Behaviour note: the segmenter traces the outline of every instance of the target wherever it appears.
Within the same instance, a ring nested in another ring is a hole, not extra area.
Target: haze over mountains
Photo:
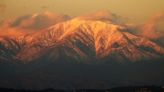
[[[164,42],[162,40],[164,37],[164,26],[163,28],[164,22],[164,12],[161,12],[153,16],[139,27],[139,34],[143,36],[153,40],[159,44],[163,46],[164,46]]]
[[[21,34],[25,33],[29,31],[40,31],[45,29],[53,25],[54,25],[59,22],[65,21],[69,19],[70,19],[70,17],[66,15],[54,13],[47,11],[46,12],[31,14],[29,14],[15,18],[6,20],[1,24],[0,32],[1,30],[2,32],[1,36],[2,35],[6,35]],[[4,30],[6,31],[3,31]]]
[[[104,87],[116,85],[115,86],[126,84],[135,84],[136,82],[139,84],[157,84],[161,85],[163,82],[163,62],[164,50],[162,41],[162,37],[163,29],[161,28],[157,30],[155,26],[158,20],[154,22],[155,18],[150,22],[152,23],[147,22],[142,25],[130,25],[124,21],[124,18],[115,14],[104,11],[95,13],[88,14],[72,18],[66,15],[59,14],[55,14],[48,12],[20,17],[10,22],[6,21],[2,26],[1,24],[0,32],[2,32],[0,39],[0,63],[2,75],[0,85],[4,85],[12,87],[17,79],[18,80],[16,76],[19,76],[21,81],[17,84],[22,85],[22,88],[33,88],[31,85],[38,84],[34,88],[39,88],[43,86],[46,87],[59,84],[60,89],[62,84],[65,89],[66,85],[65,82],[60,81],[66,81],[74,84],[78,83],[82,87],[87,87],[85,82],[80,81],[86,80],[93,81],[90,83],[91,87],[100,87],[101,82],[103,82],[105,86]],[[40,82],[34,81],[39,75],[44,77]],[[100,74],[104,76],[95,77],[95,80],[92,80],[93,75],[97,76]],[[116,75],[126,78],[122,80],[115,76]],[[60,78],[59,75],[61,76],[61,79],[53,81],[55,77]],[[28,85],[27,81],[31,79],[33,82]],[[13,76],[13,80],[6,76],[8,75]],[[146,31],[150,31],[147,32],[156,36],[147,35]],[[87,78],[79,78],[75,78],[78,76],[82,76]],[[44,84],[42,83],[45,78],[46,83]],[[153,76],[149,80],[148,76]],[[137,78],[135,75],[141,75]],[[158,81],[149,81],[152,79]],[[148,71],[147,75],[143,74]],[[8,71],[3,71],[7,69],[9,67]],[[163,16],[162,14],[158,16],[157,17]],[[11,84],[6,82],[11,81]],[[152,71],[159,71],[157,72],[150,72]],[[22,82],[23,78],[26,80]],[[158,30],[160,33],[156,33]],[[126,74],[127,71],[130,74]],[[126,80],[129,83],[125,83]],[[14,87],[18,87],[16,84]],[[155,69],[154,67],[159,67]],[[132,69],[133,71],[128,71]],[[38,85],[40,83],[43,85]],[[87,72],[87,70],[91,70]],[[98,71],[97,73],[94,71]]]

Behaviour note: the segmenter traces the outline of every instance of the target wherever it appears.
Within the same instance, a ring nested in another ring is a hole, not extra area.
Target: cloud
[[[49,7],[47,6],[42,6],[41,9],[47,9]]]
[[[0,35],[21,35],[26,33],[40,31],[50,27],[51,26],[56,24],[57,23],[65,21],[69,19],[70,19],[70,17],[66,15],[59,14],[50,12],[43,12],[41,13],[29,14],[22,16],[12,19],[8,19],[3,21],[0,26],[0,33],[1,33]]]
[[[111,11],[104,10],[103,11],[99,11],[95,12],[82,15],[77,17],[77,18],[81,19],[92,20],[97,20],[106,22],[110,22],[118,24],[124,23],[126,19],[116,14],[109,12]]]
[[[23,21],[28,19],[32,16],[30,15],[26,15],[16,18],[12,23],[11,21],[10,27],[16,27],[20,26]]]
[[[5,4],[0,4],[0,13],[5,12],[5,11],[7,7]]]
[[[154,40],[155,41],[161,45],[163,45],[164,47],[164,42],[161,40],[164,39],[164,25],[163,27],[164,23],[164,12],[159,12],[161,13],[158,13],[149,18],[148,20],[138,27],[138,34],[150,39]]]
[[[30,15],[26,15],[18,18],[11,24],[12,28],[13,26],[16,27],[16,26],[26,29],[37,30],[41,30],[49,27],[59,22],[65,21],[69,19],[69,17],[67,15],[57,14],[49,12],[44,12],[42,13],[38,13]]]
[[[32,14],[21,16],[16,18],[11,21],[7,21],[7,19],[4,23],[4,25],[6,25],[10,28],[18,28],[22,30],[34,30],[32,31],[42,30],[47,28],[57,23],[68,20],[69,18],[70,20],[70,17],[66,15],[59,14],[48,12],[44,12],[42,13],[38,13]]]
[[[160,38],[160,36],[164,36],[163,32],[164,34],[164,27],[160,25],[164,25],[163,22],[164,24],[164,12],[162,12],[157,14],[156,14],[149,19],[144,23],[141,25],[140,26],[140,34],[141,34],[147,37],[147,38],[154,39]]]

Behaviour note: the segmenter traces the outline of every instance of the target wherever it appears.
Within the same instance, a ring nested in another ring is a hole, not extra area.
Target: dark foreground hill
[[[37,90],[30,90],[16,89],[2,88],[0,88],[0,92],[164,92],[164,88],[159,86],[129,86],[125,87],[118,87],[107,89],[75,89],[69,90],[55,89],[51,89]]]

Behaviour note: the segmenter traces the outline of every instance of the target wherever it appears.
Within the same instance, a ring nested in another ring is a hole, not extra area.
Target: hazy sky
[[[164,11],[164,0],[0,0],[0,20],[1,20],[12,17],[19,16],[26,14],[38,12],[49,11],[60,13],[69,14],[67,15],[76,16],[85,13],[102,10],[108,10],[114,13],[118,14],[122,16],[128,17],[139,21],[144,19],[154,14],[159,12]]]

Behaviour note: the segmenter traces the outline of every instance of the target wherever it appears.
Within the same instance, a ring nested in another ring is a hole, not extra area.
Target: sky
[[[164,0],[0,0],[0,19],[1,21],[5,19],[6,19],[23,15],[28,14],[40,12],[49,11],[58,13],[67,14],[71,16],[76,16],[90,12],[92,12],[104,10],[108,10],[113,13],[126,17],[133,20],[134,21],[139,22],[146,19],[147,18],[154,14],[159,12],[164,11]]]

